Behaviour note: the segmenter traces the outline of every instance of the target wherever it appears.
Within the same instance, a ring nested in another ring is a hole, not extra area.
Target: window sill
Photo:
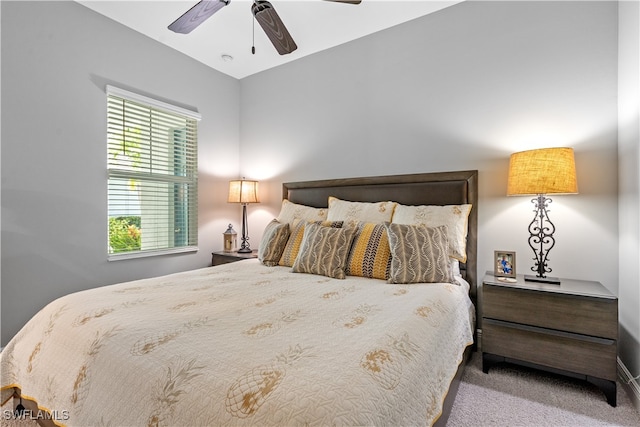
[[[188,246],[184,247],[159,250],[151,250],[132,252],[124,253],[108,254],[108,261],[118,261],[122,260],[140,258],[184,253],[197,252],[199,248],[196,246]]]

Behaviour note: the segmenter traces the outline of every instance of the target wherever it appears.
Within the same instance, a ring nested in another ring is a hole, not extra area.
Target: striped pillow
[[[381,279],[388,279],[391,260],[391,256],[388,237],[384,224],[378,224],[361,222],[358,226],[356,233],[348,259],[346,273],[348,275]]]
[[[274,219],[266,226],[258,249],[258,260],[267,266],[277,266],[289,237],[290,232],[288,223],[281,223]]]
[[[314,223],[310,223],[305,226],[304,236],[299,253],[293,265],[292,271],[296,273],[308,273],[321,275],[343,280],[346,277],[345,272],[347,258],[355,233],[355,229],[350,227],[346,228],[334,228],[322,226]]]
[[[312,223],[302,220],[295,220],[290,228],[290,235],[279,261],[278,265],[283,266],[292,267],[300,250],[301,244],[304,236],[305,226]],[[342,221],[316,221],[312,224],[317,224],[325,227],[340,228],[342,227],[343,223]]]
[[[432,227],[385,223],[389,241],[392,258],[388,283],[455,283],[451,270],[451,265],[448,253],[449,246],[446,226]]]

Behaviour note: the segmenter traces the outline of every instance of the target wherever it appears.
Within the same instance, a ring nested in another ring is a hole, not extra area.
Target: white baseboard
[[[617,358],[618,372],[618,376],[620,381],[631,399],[634,406],[640,414],[640,384],[638,379],[633,379],[632,375],[626,367],[619,357]]]

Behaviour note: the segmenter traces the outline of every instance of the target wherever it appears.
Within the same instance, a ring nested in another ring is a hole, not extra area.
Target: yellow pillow
[[[386,230],[384,224],[364,223],[359,223],[356,234],[354,239],[347,263],[346,274],[348,275],[381,279],[388,279],[391,260],[391,256],[388,235]]]

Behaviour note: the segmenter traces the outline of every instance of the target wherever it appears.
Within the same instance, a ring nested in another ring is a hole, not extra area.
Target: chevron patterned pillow
[[[381,279],[388,279],[391,260],[391,256],[387,232],[383,223],[376,224],[363,222],[358,224],[357,230],[348,259],[346,273],[348,275]]]

